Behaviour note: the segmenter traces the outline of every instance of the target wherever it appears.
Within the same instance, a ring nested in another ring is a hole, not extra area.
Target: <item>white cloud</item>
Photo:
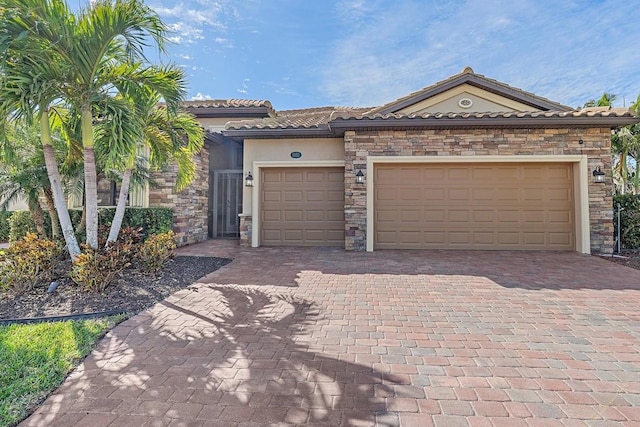
[[[212,99],[211,95],[207,94],[206,95],[201,93],[202,92],[198,92],[195,96],[191,97],[191,99],[189,100],[195,101],[199,101],[208,100]]]
[[[234,24],[238,16],[238,13],[234,4],[229,1],[219,1],[197,0],[168,4],[162,3],[149,5],[167,22],[170,23],[170,29],[176,34],[171,37],[174,43],[183,44],[181,43],[194,44],[199,40],[203,40],[209,32],[216,33],[224,33],[228,31],[229,26]]]
[[[235,90],[239,93],[243,94],[243,95],[248,93],[248,89],[249,89],[248,83],[250,82],[250,79],[248,78],[244,79],[243,80],[242,87]]]
[[[233,48],[234,46],[233,42],[230,40],[226,38],[220,37],[216,37],[214,42],[223,47],[228,48]]]
[[[471,66],[476,72],[566,104],[576,106],[591,98],[597,97],[604,91],[618,93],[622,99],[622,91],[631,91],[626,98],[635,97],[640,89],[640,76],[636,72],[640,64],[636,50],[634,23],[640,15],[639,9],[632,6],[623,7],[619,2],[605,1],[587,6],[577,3],[532,0],[477,2],[445,1],[431,8],[418,0],[394,1],[392,7],[381,3],[352,0],[340,3],[347,11],[344,20],[353,19],[358,24],[346,36],[334,41],[331,49],[324,61],[323,79],[318,91],[327,95],[337,104],[358,105],[380,105],[461,71],[466,66]]]

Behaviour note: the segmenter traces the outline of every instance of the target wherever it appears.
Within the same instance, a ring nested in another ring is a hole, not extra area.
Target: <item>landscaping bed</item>
[[[640,251],[635,250],[633,251],[625,251],[619,255],[607,256],[603,256],[604,259],[632,268],[640,270]]]
[[[92,293],[85,290],[65,276],[55,279],[59,284],[55,291],[51,293],[47,292],[48,284],[18,295],[7,293],[0,294],[0,319],[57,316],[115,310],[121,310],[130,314],[135,314],[163,299],[175,292],[188,286],[200,278],[220,268],[231,261],[227,258],[176,256],[168,261],[161,271],[155,274],[146,273],[134,266],[121,271],[103,293]]]

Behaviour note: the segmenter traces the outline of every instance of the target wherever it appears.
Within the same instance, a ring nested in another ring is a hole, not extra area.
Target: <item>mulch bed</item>
[[[626,251],[619,255],[609,256],[603,256],[602,258],[618,264],[624,265],[628,267],[640,270],[640,251]]]
[[[231,260],[222,258],[204,257],[177,256],[168,261],[164,269],[156,275],[145,273],[135,268],[129,268],[121,272],[102,294],[87,292],[67,277],[57,279],[59,285],[53,293],[47,293],[48,284],[20,295],[0,293],[0,319],[58,316],[115,310],[123,310],[130,314],[135,314],[149,307],[173,293],[188,286],[202,277],[228,264]]]

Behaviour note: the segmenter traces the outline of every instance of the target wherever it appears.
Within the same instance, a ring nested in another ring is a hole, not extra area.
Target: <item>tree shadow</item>
[[[266,411],[262,420],[269,425],[283,422],[308,424],[353,425],[361,422],[374,424],[377,414],[387,413],[386,398],[396,396],[394,385],[408,384],[408,378],[374,369],[370,366],[361,365],[349,360],[353,355],[342,353],[339,345],[335,344],[336,359],[321,353],[327,342],[322,332],[321,339],[314,339],[318,323],[324,321],[315,303],[286,294],[248,287],[208,285],[192,289],[193,293],[207,293],[206,299],[218,303],[203,310],[198,303],[190,304],[189,296],[177,302],[163,301],[161,305],[194,319],[202,326],[207,325],[208,331],[193,329],[185,335],[166,335],[173,340],[200,340],[208,333],[212,333],[213,346],[207,368],[198,370],[205,375],[194,377],[193,387],[214,390],[222,393],[220,400],[226,407],[241,406],[257,411]],[[190,298],[195,302],[201,298]]]
[[[159,417],[185,420],[217,419],[225,426],[244,421],[270,426],[282,423],[312,425],[376,425],[388,425],[380,417],[393,415],[387,405],[388,398],[403,397],[403,392],[414,393],[408,375],[394,375],[382,366],[376,370],[373,363],[359,364],[347,348],[326,334],[330,321],[324,318],[314,303],[278,291],[239,286],[213,285],[197,285],[174,294],[150,310],[124,322],[111,331],[98,348],[44,406],[24,425],[39,425],[79,420],[81,416],[107,413],[116,417]]]

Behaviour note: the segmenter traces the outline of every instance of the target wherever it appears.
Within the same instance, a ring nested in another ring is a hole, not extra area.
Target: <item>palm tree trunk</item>
[[[36,232],[39,238],[44,239],[48,238],[46,231],[45,225],[44,212],[40,204],[36,201],[29,201],[28,206],[29,211],[33,218],[36,229]]]
[[[81,114],[82,126],[82,134],[84,166],[85,188],[86,224],[86,244],[95,249],[98,249],[98,225],[97,192],[97,177],[95,160],[91,106],[83,106]]]
[[[52,239],[55,240],[59,237],[60,233],[60,225],[56,209],[55,208],[52,192],[50,188],[43,189],[43,198],[44,200],[51,219],[52,235]]]
[[[638,168],[640,164],[640,162],[638,158],[638,155],[636,155],[635,161],[635,165],[634,186],[634,194],[638,194],[640,187],[640,177]]]
[[[125,208],[129,191],[132,172],[132,168],[127,168],[124,172],[122,179],[121,186],[115,212],[107,240],[107,243],[116,241],[121,227],[125,211]]]
[[[628,178],[627,167],[627,159],[626,150],[625,152],[624,148],[620,154],[620,168],[622,185],[621,194],[626,194],[626,190]]]
[[[73,228],[67,207],[59,171],[52,144],[48,114],[48,110],[42,109],[40,119],[41,134],[45,164],[50,182],[55,206],[67,247],[67,249],[71,257],[73,262],[80,253],[79,247]]]

